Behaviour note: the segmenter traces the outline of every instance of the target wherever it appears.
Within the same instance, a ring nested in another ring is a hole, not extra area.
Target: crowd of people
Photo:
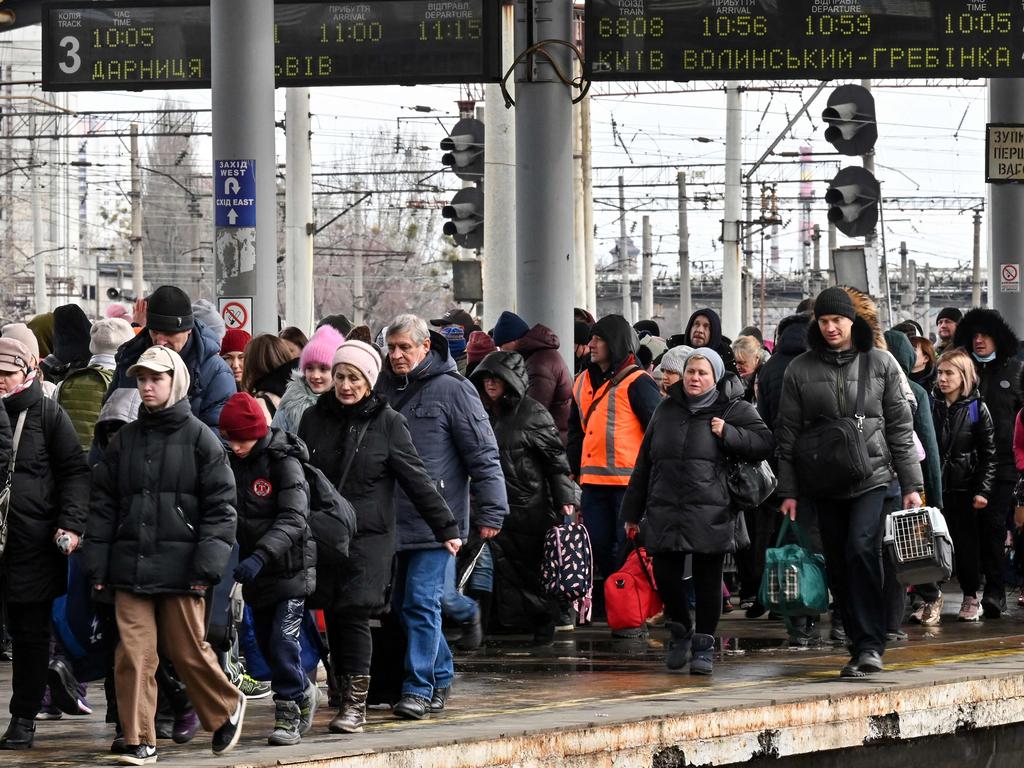
[[[1024,372],[1017,335],[993,309],[941,310],[932,337],[914,322],[884,329],[872,298],[850,288],[830,287],[778,323],[772,341],[754,326],[730,341],[713,309],[697,309],[679,334],[662,334],[658,322],[576,312],[571,355],[551,329],[506,310],[487,331],[461,308],[429,320],[408,313],[391,319],[377,334],[338,315],[326,316],[310,334],[292,326],[275,335],[225,329],[214,307],[164,285],[130,309],[115,304],[92,323],[76,304],[1,329],[0,362],[0,463],[9,468],[0,501],[7,534],[0,561],[5,651],[14,664],[10,718],[0,749],[30,749],[38,720],[91,712],[85,682],[103,680],[114,755],[128,765],[156,762],[158,738],[188,743],[201,728],[212,733],[212,751],[223,755],[239,742],[248,698],[272,693],[276,712],[269,745],[295,745],[312,728],[321,696],[305,655],[311,610],[322,612],[316,643],[327,671],[332,733],[360,733],[370,701],[388,701],[396,718],[420,719],[447,709],[455,675],[452,650],[473,651],[493,632],[526,632],[540,645],[582,623],[604,621],[604,581],[622,566],[632,538],[646,546],[663,609],[667,668],[710,676],[720,616],[738,607],[751,620],[770,612],[758,597],[767,555],[785,515],[799,523],[826,561],[831,602],[830,640],[850,650],[840,674],[854,678],[880,671],[886,644],[905,639],[904,621],[933,626],[944,620],[942,583],[902,586],[880,553],[885,513],[925,505],[943,509],[952,534],[962,622],[999,619],[1007,610],[1008,561],[1021,537],[1017,485],[1024,468]],[[545,587],[541,574],[549,530],[575,519],[588,531],[595,577],[592,613]],[[821,465],[807,448],[818,430],[848,420],[863,454],[859,472]],[[769,461],[779,486],[762,505],[738,509],[728,484],[730,466]],[[63,597],[68,612],[83,611],[101,630],[89,673],[66,628],[56,626],[54,602]],[[352,517],[343,557],[327,557],[313,518],[332,497]],[[239,587],[246,608],[239,621],[253,641],[245,652],[211,646],[211,627],[236,600]],[[819,615],[787,625],[792,643],[813,642]],[[244,671],[259,655],[269,671],[262,686]],[[384,640],[392,657],[378,664]],[[644,625],[615,631],[642,635]]]

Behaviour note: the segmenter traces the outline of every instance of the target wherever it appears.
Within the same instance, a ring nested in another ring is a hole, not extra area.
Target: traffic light
[[[443,233],[452,237],[457,245],[469,249],[478,249],[483,247],[483,232],[484,198],[482,190],[477,187],[468,187],[458,191],[451,203],[442,207],[442,216],[448,220],[443,227]]]
[[[450,135],[441,141],[440,148],[446,152],[442,158],[442,163],[447,166],[461,179],[468,181],[479,181],[483,178],[484,168],[484,124],[475,118],[463,118],[455,125]]]
[[[823,120],[829,124],[824,135],[826,140],[833,145],[839,153],[851,156],[867,154],[871,151],[878,137],[874,100],[870,92],[861,85],[848,84],[840,86],[833,91],[828,100],[828,105],[822,114]]]
[[[840,170],[832,181],[825,195],[825,201],[829,205],[828,220],[835,223],[838,229],[846,235],[852,237],[858,237],[866,235],[873,231],[877,223],[880,200],[880,184],[870,172],[859,166],[849,166]]]

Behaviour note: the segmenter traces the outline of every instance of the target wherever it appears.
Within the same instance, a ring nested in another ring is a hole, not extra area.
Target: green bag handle
[[[800,526],[794,521],[790,519],[789,515],[785,515],[775,544],[776,548],[782,547],[785,543],[787,533],[791,530],[800,546],[806,549],[811,550],[809,543],[805,534]]]

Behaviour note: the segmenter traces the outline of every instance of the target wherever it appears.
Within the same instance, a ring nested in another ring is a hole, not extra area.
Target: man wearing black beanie
[[[116,371],[100,415],[100,421],[106,421],[105,414],[125,412],[122,401],[134,397],[136,386],[134,378],[127,375],[128,370],[145,350],[154,345],[165,346],[179,353],[188,367],[191,375],[189,398],[193,414],[217,432],[220,412],[227,399],[237,391],[232,373],[220,355],[220,342],[209,328],[194,317],[191,300],[186,292],[175,286],[166,285],[156,288],[146,302],[146,325],[136,337],[121,348],[116,357]]]
[[[936,321],[936,332],[938,340],[935,346],[936,355],[941,355],[946,349],[951,348],[952,342],[957,326],[961,321],[963,316],[961,310],[955,307],[944,307],[938,314]]]

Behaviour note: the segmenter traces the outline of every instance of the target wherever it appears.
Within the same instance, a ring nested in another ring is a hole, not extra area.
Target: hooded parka
[[[810,318],[809,314],[796,314],[785,318],[780,322],[777,331],[777,339],[771,358],[757,371],[757,410],[770,430],[774,428],[781,398],[785,372],[791,362],[807,350],[807,326]]]
[[[979,375],[978,391],[990,412],[995,430],[996,480],[1005,483],[1015,482],[1018,476],[1013,456],[1013,435],[1016,416],[1024,404],[1024,364],[1017,359],[1018,341],[1016,334],[997,311],[977,308],[969,310],[958,325],[953,338],[953,346],[964,348],[974,361]],[[990,361],[980,361],[973,353],[973,338],[978,332],[992,337],[996,347],[995,358]]]
[[[243,586],[243,596],[247,603],[257,607],[274,604],[286,599],[307,597],[313,593],[316,582],[316,543],[308,529],[309,491],[302,465],[308,458],[306,446],[295,436],[278,429],[271,429],[265,437],[258,441],[246,458],[240,458],[233,453],[228,454],[236,485],[237,535],[240,560],[257,553],[264,558],[264,565],[255,579]]]
[[[10,455],[12,434],[20,414],[24,412],[26,417],[18,448],[12,485],[8,520],[9,532],[7,547],[0,561],[0,580],[6,600],[15,603],[45,602],[65,594],[67,586],[67,558],[53,542],[58,527],[82,535],[86,529],[89,470],[74,428],[68,416],[56,402],[43,396],[40,380],[36,378],[24,389],[3,398],[4,413],[0,420],[0,452],[4,476]]]
[[[86,569],[93,583],[138,594],[192,594],[191,585],[211,586],[220,583],[236,538],[235,483],[223,445],[210,429],[193,414],[188,400],[189,375],[181,360],[177,358],[171,399],[166,407],[154,411],[142,406],[135,421],[120,428],[111,439],[102,460],[94,466],[88,541],[84,551]]]
[[[718,397],[710,406],[693,413],[688,408],[682,380],[669,387],[667,397],[657,409],[645,434],[636,465],[623,501],[621,516],[624,521],[638,524],[645,520],[643,542],[651,553],[681,552],[711,554],[736,551],[735,522],[738,511],[733,508],[727,485],[728,463],[731,457],[756,463],[771,456],[775,441],[753,406],[743,400],[743,385],[735,375],[726,373],[716,385]],[[711,431],[711,420],[716,417],[723,418],[726,423],[721,439]]]
[[[315,405],[304,413],[297,433],[308,447],[311,463],[322,471],[332,484],[338,485],[348,456],[352,455],[359,432],[365,424],[366,429],[341,491],[356,511],[356,533],[350,544],[348,560],[340,567],[321,565],[317,574],[317,590],[309,604],[338,611],[353,610],[372,615],[384,609],[392,572],[392,561],[396,548],[397,513],[394,502],[396,482],[404,491],[437,543],[460,537],[460,531],[449,509],[426,473],[423,463],[413,444],[405,419],[376,394],[352,406],[342,405],[332,389],[320,395]]]
[[[491,353],[477,366],[471,378],[481,392],[483,379],[489,377],[501,380],[507,389],[501,401],[488,407],[497,442],[509,503],[509,513],[498,536],[490,541],[496,571],[494,607],[501,625],[511,627],[531,627],[546,610],[547,598],[542,595],[540,573],[544,534],[562,520],[561,507],[574,503],[574,488],[569,476],[569,465],[556,427],[548,410],[528,395],[527,366],[518,352],[496,351]]]

